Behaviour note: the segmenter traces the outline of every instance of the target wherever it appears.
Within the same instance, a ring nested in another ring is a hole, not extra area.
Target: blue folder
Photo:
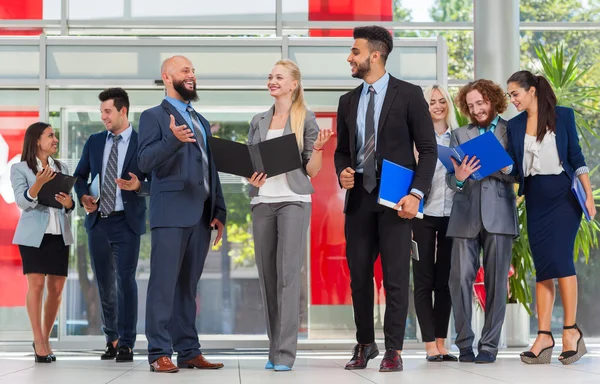
[[[409,194],[414,176],[414,172],[412,170],[396,164],[387,160],[383,160],[381,175],[378,203],[387,207],[392,208],[405,196]],[[416,216],[418,218],[423,218],[423,200],[421,200],[418,212]]]
[[[578,201],[582,209],[586,219],[588,222],[592,219],[586,206],[586,201],[587,197],[585,191],[581,182],[575,173],[572,178],[572,184],[571,189]]]
[[[512,164],[513,161],[495,136],[493,132],[489,131],[484,134],[470,140],[458,146],[451,148],[438,145],[438,157],[450,173],[454,173],[454,167],[449,157],[454,157],[460,165],[464,159],[468,155],[470,160],[474,155],[479,161],[480,168],[469,177],[475,180],[480,180]]]

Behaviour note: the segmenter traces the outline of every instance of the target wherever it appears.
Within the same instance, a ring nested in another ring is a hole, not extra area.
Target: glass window
[[[4,46],[0,46],[0,79],[34,79],[39,77],[40,60],[39,59],[39,46]]]
[[[600,21],[600,3],[593,0],[547,0],[543,1],[537,0],[520,0],[520,20],[524,22],[589,22]]]

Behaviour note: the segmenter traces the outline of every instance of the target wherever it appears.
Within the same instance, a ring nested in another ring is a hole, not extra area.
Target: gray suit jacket
[[[307,111],[305,119],[303,149],[301,154],[302,162],[302,168],[286,173],[287,180],[291,190],[297,194],[305,195],[314,193],[314,189],[311,184],[306,171],[306,167],[312,155],[313,145],[318,136],[319,128],[316,121],[315,114],[311,111]],[[274,106],[267,111],[256,115],[251,120],[248,138],[248,144],[253,145],[265,141],[274,113]],[[258,188],[250,186],[249,193],[252,198],[258,195]],[[289,117],[283,134],[292,134]]]
[[[446,236],[462,238],[476,238],[484,227],[489,233],[518,236],[519,232],[517,221],[516,198],[514,187],[516,176],[506,175],[499,171],[479,181],[468,178],[462,189],[457,188],[454,174],[448,174],[446,178],[449,188],[456,191]],[[480,135],[476,125],[471,124],[453,131],[451,136],[450,147],[459,145]],[[500,119],[494,133],[505,149],[508,145],[507,130],[507,123],[504,119]]]
[[[36,182],[36,176],[24,160],[22,162],[14,164],[11,168],[11,182],[15,196],[15,200],[22,213],[17,226],[13,240],[13,244],[39,248],[45,233],[50,218],[49,207],[37,203],[39,202],[30,200],[27,196],[27,192],[31,186]],[[61,231],[65,245],[69,245],[73,244],[73,238],[70,218],[72,210],[68,211],[62,208],[59,212],[59,219]],[[67,174],[69,173],[67,166],[61,162],[62,169],[62,173]]]

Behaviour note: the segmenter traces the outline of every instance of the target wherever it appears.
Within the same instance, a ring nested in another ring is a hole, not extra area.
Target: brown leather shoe
[[[174,365],[170,358],[166,356],[160,357],[150,364],[150,369],[152,372],[165,373],[174,373],[179,371],[178,367]]]
[[[352,359],[346,364],[345,369],[348,370],[365,369],[369,360],[374,358],[378,356],[379,352],[377,345],[374,341],[373,343],[366,345],[362,344],[358,344],[354,347]]]
[[[207,360],[201,354],[185,362],[178,362],[178,368],[186,368],[191,369],[195,368],[200,369],[218,369],[223,368],[224,365],[221,363],[211,363]]]
[[[379,372],[386,372],[403,371],[403,362],[401,357],[395,349],[388,348],[385,353],[384,357],[381,362]]]

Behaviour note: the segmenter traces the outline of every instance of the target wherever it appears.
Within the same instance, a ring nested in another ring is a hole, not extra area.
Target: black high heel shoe
[[[562,330],[575,329],[579,332],[580,336],[577,342],[577,348],[574,352],[573,350],[562,352],[559,356],[559,361],[564,365],[568,365],[574,363],[580,359],[584,355],[588,352],[587,351],[583,337],[583,333],[575,323],[574,325],[570,326],[564,326]]]
[[[520,354],[521,361],[526,364],[548,364],[551,362],[552,352],[555,345],[555,341],[551,332],[547,331],[537,331],[538,335],[541,334],[549,335],[552,339],[552,346],[542,349],[538,355],[536,355],[531,351],[527,351]]]
[[[36,363],[51,363],[52,361],[50,355],[46,355],[42,356],[37,354],[34,341],[33,343],[32,341],[32,345],[34,352],[34,358]]]

